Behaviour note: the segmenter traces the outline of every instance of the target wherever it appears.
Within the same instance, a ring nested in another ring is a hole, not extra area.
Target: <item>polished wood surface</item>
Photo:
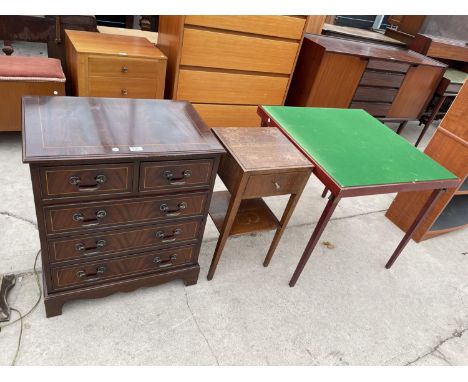
[[[175,279],[182,279],[186,285],[196,284],[199,272],[198,256],[220,156],[225,151],[188,102],[179,101],[61,97],[30,97],[24,99],[24,128],[23,141],[24,159],[30,166],[42,254],[42,263],[46,312],[48,317],[61,314],[63,303],[73,299],[102,297],[115,292],[129,291],[141,286],[151,286]]]
[[[105,26],[97,26],[97,30],[101,33],[105,34],[118,35],[122,35],[136,37],[144,37],[153,44],[156,45],[158,41],[158,33],[156,32],[142,30],[136,29],[121,28]]]
[[[297,58],[307,18],[303,16],[160,16],[158,46],[168,57],[165,98],[187,100],[194,103],[209,127],[258,126],[259,121],[252,111],[259,104],[283,104],[285,99]]]
[[[424,34],[417,34],[409,49],[413,50],[431,57],[464,62],[468,62],[468,48],[467,41],[451,39],[443,37]]]

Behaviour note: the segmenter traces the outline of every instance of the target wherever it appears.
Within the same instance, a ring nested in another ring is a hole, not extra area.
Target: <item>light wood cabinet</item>
[[[283,105],[297,58],[307,20],[307,16],[160,16],[159,27],[158,45],[168,58],[165,98],[191,101],[209,127],[236,126],[240,127],[259,126],[260,120],[256,113],[258,104]]]
[[[129,98],[164,98],[164,92],[167,57],[157,48],[146,39],[142,37],[135,37],[66,30],[66,50],[68,67],[71,78],[73,95],[94,97]]]

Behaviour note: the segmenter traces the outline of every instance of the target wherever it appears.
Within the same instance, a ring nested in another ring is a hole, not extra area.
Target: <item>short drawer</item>
[[[99,77],[88,77],[88,96],[93,97],[126,98],[141,98],[148,99],[163,98],[164,88],[163,80],[160,83],[157,79],[127,78]]]
[[[372,71],[366,70],[361,78],[360,85],[367,86],[373,86],[386,87],[399,88],[405,77],[405,74],[386,72]]]
[[[373,59],[369,59],[369,61],[367,65],[367,69],[381,70],[385,71],[406,73],[411,66],[411,65],[407,63],[387,60]]]
[[[382,102],[392,102],[396,95],[399,89],[392,88],[360,86],[356,90],[355,95],[354,93],[353,101],[361,101]]]
[[[151,253],[139,254],[119,258],[97,261],[66,267],[51,267],[52,284],[54,289],[63,289],[71,287],[77,287],[130,276],[143,273],[159,272],[192,263],[194,258],[195,246],[191,246],[150,252]]]
[[[112,77],[119,77],[124,78],[129,77],[136,78],[156,78],[159,70],[165,70],[165,60],[161,61],[143,59],[119,57],[88,57],[88,70],[89,76]]]
[[[50,198],[83,195],[119,193],[132,192],[133,168],[133,164],[124,164],[112,165],[94,165],[72,166],[50,167],[41,168],[40,172],[43,198]]]
[[[89,260],[97,257],[108,256],[114,256],[130,251],[134,251],[156,246],[164,246],[176,244],[180,242],[197,239],[200,227],[200,220],[194,220],[173,224],[157,225],[147,226],[135,229],[131,229],[108,232],[103,232],[100,234],[82,235],[71,238],[63,239],[50,240],[48,245],[49,249],[49,258],[51,263],[70,260]]]
[[[139,190],[143,192],[150,191],[180,189],[198,187],[209,187],[213,165],[213,160],[194,160],[192,161],[184,161],[150,162],[142,163],[140,169],[140,181]]]
[[[245,197],[262,197],[289,194],[294,194],[302,187],[303,183],[310,175],[310,171],[296,171],[294,172],[290,172],[274,174],[256,175],[250,176],[245,189],[244,194]]]
[[[390,109],[390,108],[392,104],[391,103],[369,102],[352,102],[350,106],[350,108],[355,109],[363,109],[373,116],[376,117],[385,117]]]
[[[68,231],[79,231],[88,229],[95,230],[101,228],[162,220],[169,220],[180,217],[187,217],[202,214],[206,205],[207,193],[191,193],[190,195],[184,194],[147,198],[139,198],[116,200],[103,202],[81,203],[44,207],[47,232],[49,234],[61,233]]]

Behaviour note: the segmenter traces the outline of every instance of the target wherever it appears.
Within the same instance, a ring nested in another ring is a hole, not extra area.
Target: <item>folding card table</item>
[[[460,180],[453,174],[410,144],[362,109],[307,108],[276,106],[259,106],[258,113],[262,119],[262,126],[271,126],[279,128],[314,165],[313,172],[325,186],[324,197],[329,189],[332,194],[306,247],[289,285],[294,286],[341,198],[416,190],[432,189],[433,192],[387,263],[386,268],[390,268],[411,238],[418,225],[442,192],[447,188],[456,187]]]

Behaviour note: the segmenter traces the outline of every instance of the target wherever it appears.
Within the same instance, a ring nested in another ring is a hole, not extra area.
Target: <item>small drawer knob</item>
[[[128,73],[128,69],[129,70],[127,66],[123,66],[121,69],[121,72],[124,73]]]
[[[122,89],[121,91],[121,95],[126,96],[128,95],[128,90],[126,89]]]

